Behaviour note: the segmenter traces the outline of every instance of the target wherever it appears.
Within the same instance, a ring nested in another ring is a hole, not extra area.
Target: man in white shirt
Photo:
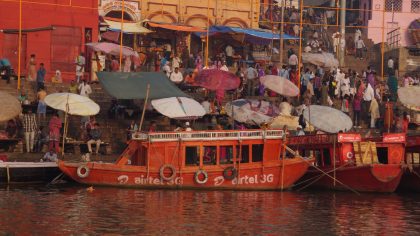
[[[227,45],[229,46],[226,46],[225,50],[226,54],[227,65],[230,66],[232,66],[233,62],[234,49],[233,48],[231,45]]]
[[[175,70],[176,67],[180,68],[181,60],[179,57],[180,56],[174,56],[172,60],[172,70]]]
[[[250,65],[249,66],[246,72],[247,84],[247,88],[248,96],[254,96],[256,83],[257,82],[256,79],[258,77],[258,73],[257,70]]]
[[[171,73],[170,63],[169,61],[167,62],[166,63],[162,68],[162,71],[165,73],[168,78],[170,77]]]
[[[362,120],[367,124],[369,123],[368,114],[369,114],[369,110],[372,99],[374,99],[374,91],[371,85],[367,81],[363,82],[365,83],[366,88],[363,94],[363,98],[361,106],[362,110]]]
[[[359,38],[356,42],[356,58],[360,58],[358,59],[363,60],[363,52],[362,52],[365,47],[366,47],[363,40],[362,40],[360,36]]]
[[[179,72],[179,68],[177,67],[175,67],[175,71],[170,74],[170,79],[173,83],[178,84],[182,83],[183,79],[183,76],[181,72]]]
[[[77,83],[79,83],[83,78],[84,73],[85,69],[85,58],[83,52],[81,52],[79,56],[77,56],[75,60],[76,68],[76,75]]]
[[[92,92],[92,90],[90,86],[86,81],[87,80],[83,80],[83,82],[79,85],[78,89],[81,96],[89,97],[89,96]]]

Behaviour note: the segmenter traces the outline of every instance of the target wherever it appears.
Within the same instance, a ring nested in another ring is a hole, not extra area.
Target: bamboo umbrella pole
[[[63,131],[62,144],[62,154],[63,158],[65,154],[64,148],[65,150],[65,140],[67,133],[68,119],[69,105],[68,100],[69,102],[69,95],[67,95],[67,100],[65,114],[64,127]]]
[[[120,51],[119,55],[120,55],[119,61],[120,67],[120,71],[122,71],[122,64],[123,48],[123,34],[124,18],[124,14],[125,0],[122,0],[121,5],[121,21],[120,38]]]
[[[335,188],[336,185],[336,170],[335,172],[336,168],[336,136],[334,133],[333,140],[333,170],[334,168],[333,177],[334,181],[333,184]]]
[[[18,77],[17,90],[20,90],[21,86],[21,53],[22,29],[22,0],[20,0],[19,3],[19,27],[18,44]]]
[[[150,88],[150,84],[148,84],[147,87],[146,93],[146,97],[144,103],[142,114],[139,127],[139,131],[143,130],[142,129],[142,127],[144,119],[146,109],[149,96]]]
[[[207,29],[206,42],[205,59],[205,67],[208,67],[209,50],[209,35],[210,19],[210,0],[208,0],[207,13]]]
[[[300,9],[300,18],[299,35],[299,53],[297,67],[298,85],[299,91],[301,88],[301,81],[300,76],[301,78],[300,66],[302,59],[302,40],[303,22],[303,9],[304,5],[303,0],[301,0]]]

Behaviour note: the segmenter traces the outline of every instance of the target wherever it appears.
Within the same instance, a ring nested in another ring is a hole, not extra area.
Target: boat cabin
[[[409,164],[415,164],[419,165],[420,163],[420,135],[410,135],[412,136],[407,136],[406,146],[405,153],[406,163]]]
[[[164,164],[169,163],[175,166],[184,169],[191,169],[204,168],[209,169],[234,163],[240,164],[249,164],[255,167],[260,166],[279,161],[283,149],[282,144],[283,130],[247,130],[245,131],[198,131],[188,132],[142,133],[135,133],[130,143],[135,151],[131,157],[129,163],[136,166],[149,166],[151,169],[158,168]]]
[[[401,164],[404,156],[405,142],[405,138],[404,134],[385,134],[382,140],[363,140],[360,134],[352,133],[341,133],[337,134],[323,134],[299,136],[291,137],[286,144],[293,149],[299,151],[300,156],[311,156],[315,158],[315,165],[319,167],[326,167],[328,168],[334,166],[334,159],[336,166],[344,165],[349,166],[357,166],[371,164]]]

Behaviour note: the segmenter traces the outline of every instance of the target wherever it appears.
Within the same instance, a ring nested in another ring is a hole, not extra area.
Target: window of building
[[[253,144],[252,147],[252,162],[261,162],[263,159],[263,155],[264,145],[262,144]]]
[[[190,166],[194,166],[199,165],[199,156],[200,152],[199,150],[199,146],[188,146],[190,147],[186,147],[185,152],[185,165]]]
[[[236,146],[237,160],[240,160],[240,163],[249,163],[249,145],[242,145],[240,151],[240,146]]]
[[[74,62],[77,55],[79,54],[82,42],[82,36],[81,29],[77,27],[73,27],[55,26],[55,29],[51,31],[52,36],[51,39],[51,71],[59,70],[62,72],[75,72],[75,64]]]
[[[402,10],[403,0],[386,0],[385,5],[385,11],[390,12],[401,12]]]
[[[203,155],[203,164],[206,165],[216,165],[216,162],[217,150],[216,146],[204,146]]]
[[[233,146],[220,146],[219,149],[219,159],[220,157],[219,163],[222,164],[228,164],[233,162]]]
[[[418,13],[420,12],[420,0],[412,0],[411,3],[411,12]]]

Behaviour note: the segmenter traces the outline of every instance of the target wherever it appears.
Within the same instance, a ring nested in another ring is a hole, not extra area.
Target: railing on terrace
[[[157,142],[178,141],[180,140],[185,141],[205,141],[228,140],[240,140],[263,139],[281,139],[283,136],[283,130],[249,130],[245,131],[203,131],[181,132],[168,132],[146,133],[141,133],[139,132],[132,135],[132,140],[140,140],[153,142]]]

